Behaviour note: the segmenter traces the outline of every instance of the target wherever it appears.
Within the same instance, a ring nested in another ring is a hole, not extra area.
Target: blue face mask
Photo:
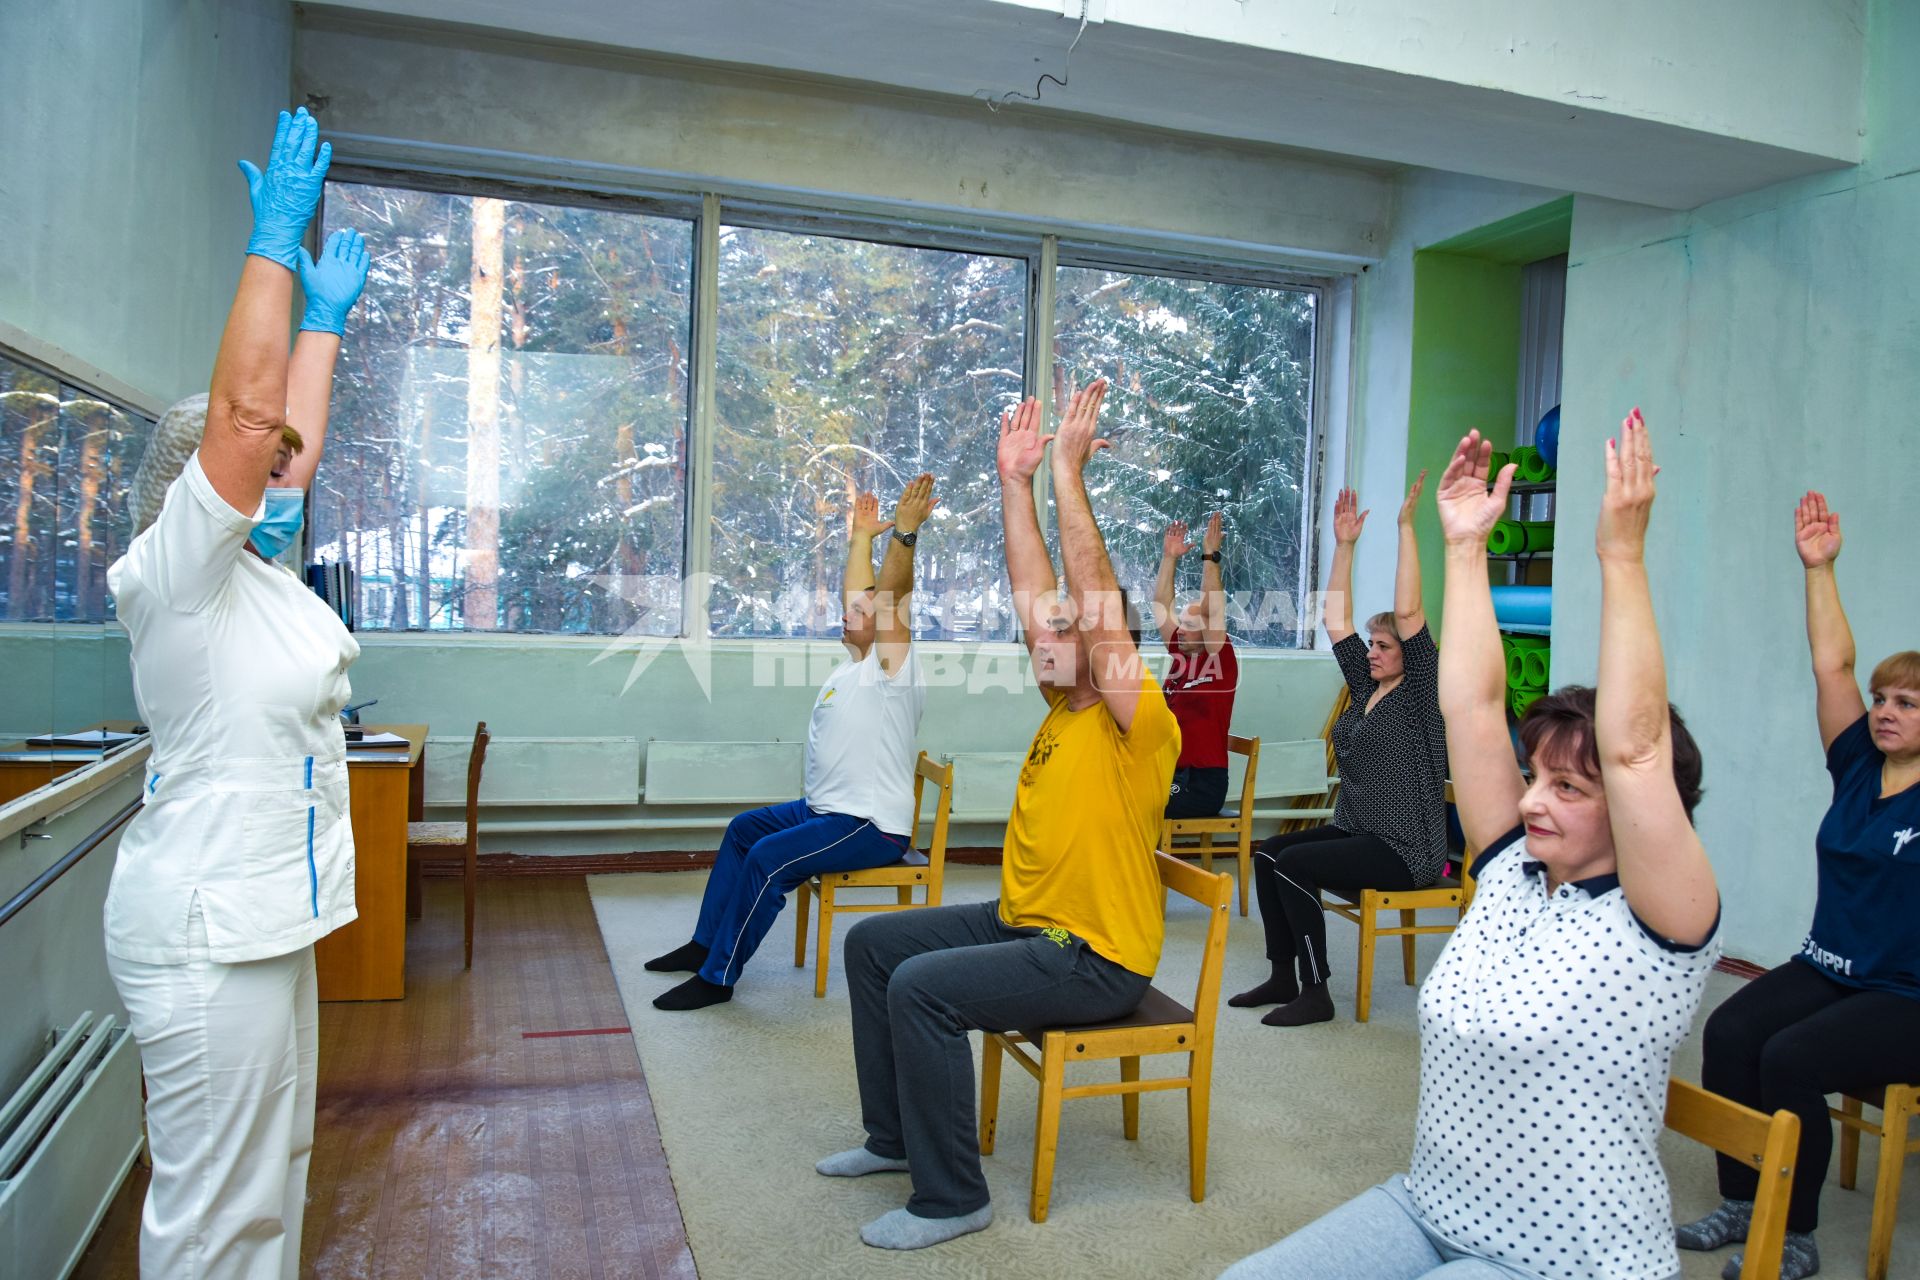
[[[303,523],[304,491],[298,488],[281,488],[269,487],[263,493],[266,516],[255,525],[249,536],[249,542],[265,559],[274,560],[296,540]]]

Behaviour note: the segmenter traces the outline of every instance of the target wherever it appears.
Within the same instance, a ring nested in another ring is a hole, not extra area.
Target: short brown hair
[[[1890,688],[1899,688],[1920,691],[1920,651],[1909,650],[1896,653],[1881,661],[1875,668],[1871,676],[1868,687],[1871,693]]]
[[[1600,775],[1600,761],[1594,727],[1596,691],[1590,686],[1568,685],[1533,702],[1519,726],[1520,743],[1529,761],[1541,761],[1549,755],[1596,780]],[[1699,748],[1678,711],[1669,702],[1671,749],[1675,783],[1689,821],[1702,797],[1703,760]]]
[[[1367,621],[1367,629],[1370,633],[1378,631],[1383,631],[1397,639],[1401,638],[1397,629],[1397,615],[1390,610],[1372,615]]]

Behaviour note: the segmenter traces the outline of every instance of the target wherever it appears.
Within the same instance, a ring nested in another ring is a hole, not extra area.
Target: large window
[[[1225,511],[1231,632],[1245,645],[1301,645],[1310,560],[1316,283],[1150,258],[1117,266],[1097,251],[1061,247],[1050,314],[1035,315],[1032,300],[1056,245],[1044,238],[942,230],[721,204],[712,261],[695,262],[702,213],[685,204],[541,197],[499,187],[460,194],[337,181],[328,190],[326,226],[361,228],[374,252],[372,280],[345,338],[325,461],[313,496],[316,559],[348,561],[357,571],[363,628],[774,638],[837,635],[849,511],[856,491],[872,488],[889,508],[910,477],[931,471],[942,501],[916,553],[916,635],[936,640],[1011,638],[994,458],[999,414],[1035,388],[1029,352],[1049,355],[1051,400],[1097,373],[1114,380],[1107,418],[1118,448],[1095,463],[1095,504],[1123,585],[1149,592],[1165,523]],[[1198,557],[1183,564],[1182,589],[1198,587]],[[702,616],[684,616],[683,601],[705,599]]]
[[[344,339],[325,456],[313,497],[316,558],[350,563],[358,573],[361,628],[678,635],[687,471],[688,352],[691,316],[692,224],[683,218],[335,182],[328,187],[326,226],[361,228],[374,255],[369,285]]]
[[[887,510],[907,479],[931,471],[940,503],[916,547],[916,634],[932,638],[1004,638],[1012,634],[1006,612],[995,456],[1000,410],[1018,402],[1024,382],[1027,267],[1021,259],[731,226],[722,230],[718,282],[718,367],[712,515],[712,633],[727,636],[837,635],[849,515],[855,489],[875,490]]]
[[[1223,581],[1230,595],[1228,630],[1239,644],[1290,648],[1309,642],[1313,620],[1302,617],[1312,500],[1309,472],[1316,293],[1310,291],[1087,266],[1062,266],[1056,275],[1054,340],[1056,397],[1100,374],[1112,379],[1102,421],[1115,447],[1089,465],[1090,497],[1122,585],[1150,597],[1167,524],[1185,519],[1196,547],[1209,512],[1224,516]],[[1198,591],[1201,566],[1196,552],[1181,561],[1176,591]]]
[[[113,605],[106,589],[106,568],[124,551],[132,530],[126,494],[152,421],[19,361],[0,355],[0,556],[0,621],[102,623],[113,616]]]

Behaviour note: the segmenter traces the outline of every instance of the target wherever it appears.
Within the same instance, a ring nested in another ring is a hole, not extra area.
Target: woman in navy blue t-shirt
[[[1806,575],[1807,625],[1817,692],[1818,721],[1835,794],[1816,837],[1818,891],[1812,924],[1798,957],[1750,983],[1716,1010],[1705,1027],[1704,1086],[1767,1113],[1784,1107],[1800,1116],[1801,1138],[1790,1204],[1782,1280],[1799,1280],[1819,1268],[1813,1235],[1833,1138],[1825,1095],[1920,1081],[1920,843],[1920,651],[1899,652],[1877,665],[1869,683],[1871,708],[1863,702],[1854,672],[1855,646],[1839,597],[1833,566],[1842,545],[1838,519],[1818,492],[1808,492],[1796,511],[1796,544]],[[1743,1163],[1720,1157],[1719,1182],[1724,1201],[1714,1212],[1676,1233],[1682,1248],[1711,1249],[1745,1239],[1758,1174]],[[1737,1255],[1723,1274],[1738,1274]]]

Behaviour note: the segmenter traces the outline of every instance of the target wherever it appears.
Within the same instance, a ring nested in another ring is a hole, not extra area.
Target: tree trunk
[[[466,514],[467,574],[462,609],[463,623],[468,630],[494,630],[498,618],[500,445],[499,417],[504,266],[504,200],[476,196],[472,201],[472,252],[467,396],[468,428]]]
[[[99,587],[104,583],[104,566],[96,567],[96,550],[93,529],[93,519],[102,484],[101,461],[106,428],[100,421],[100,414],[95,411],[88,414],[80,461],[80,492],[75,523],[76,553],[75,559],[74,620],[85,622],[104,620]]]
[[[29,603],[29,592],[37,588],[39,551],[43,540],[34,538],[32,514],[34,492],[37,478],[46,471],[38,457],[40,436],[51,419],[51,411],[43,409],[24,428],[21,439],[20,465],[12,556],[9,571],[8,595],[10,620],[25,621],[34,619],[41,611]]]

